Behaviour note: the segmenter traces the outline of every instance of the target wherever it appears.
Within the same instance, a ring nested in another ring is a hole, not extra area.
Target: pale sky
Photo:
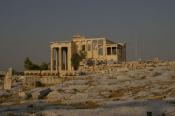
[[[49,41],[70,40],[73,34],[78,33],[88,37],[104,37],[117,42],[127,42],[127,60],[135,60],[136,56],[136,40],[138,40],[139,49],[138,58],[147,59],[154,57],[159,57],[163,59],[170,60],[175,59],[175,1],[173,0],[0,0],[0,70],[5,70],[9,67],[13,67],[19,70],[23,69],[23,62],[26,57],[30,57],[35,63],[46,62],[50,62],[50,56]]]

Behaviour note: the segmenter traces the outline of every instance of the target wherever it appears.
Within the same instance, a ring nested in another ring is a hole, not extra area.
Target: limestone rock
[[[103,91],[99,93],[101,94],[100,95],[104,97],[105,98],[109,98],[111,96],[111,92],[107,91]]]
[[[34,91],[36,92],[31,93],[33,99],[41,99],[48,95],[51,91],[51,89],[49,88],[43,88],[45,89],[41,89]]]
[[[11,93],[10,93],[5,90],[1,91],[0,92],[0,98],[3,97],[7,97],[11,95]]]
[[[58,101],[56,102],[63,100],[65,97],[64,93],[61,93],[57,91],[54,91],[50,92],[47,96],[47,100],[50,102],[55,102]]]
[[[27,99],[28,97],[28,95],[24,92],[22,91],[18,93],[18,96],[22,99]]]

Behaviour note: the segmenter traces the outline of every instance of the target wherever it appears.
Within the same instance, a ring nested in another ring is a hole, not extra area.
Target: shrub
[[[48,70],[48,64],[43,62],[41,65],[34,64],[30,59],[31,58],[27,57],[24,62],[24,68],[27,70]]]
[[[76,53],[72,55],[71,62],[73,66],[74,70],[78,70],[80,63],[82,60],[81,56],[77,53]]]

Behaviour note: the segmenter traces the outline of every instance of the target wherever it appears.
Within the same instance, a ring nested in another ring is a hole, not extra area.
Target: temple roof
[[[107,39],[106,42],[106,44],[117,44],[117,43]]]

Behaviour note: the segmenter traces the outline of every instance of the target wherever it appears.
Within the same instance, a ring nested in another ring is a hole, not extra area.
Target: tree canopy
[[[80,63],[82,59],[80,55],[77,53],[76,53],[72,55],[71,62],[74,69],[75,70],[77,70],[79,67]]]
[[[29,57],[26,57],[25,61],[24,62],[24,68],[27,70],[48,70],[48,64],[43,62],[43,63],[40,64],[42,65],[38,65],[32,62]]]

